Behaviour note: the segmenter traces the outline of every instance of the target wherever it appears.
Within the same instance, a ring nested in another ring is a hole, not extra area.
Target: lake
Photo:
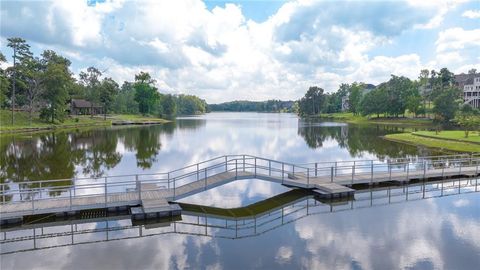
[[[406,195],[405,189],[379,190],[363,190],[355,195],[355,200],[335,203],[320,202],[311,196],[280,185],[259,180],[240,180],[182,199],[183,203],[204,206],[203,210],[195,210],[182,214],[182,219],[158,224],[133,224],[128,217],[111,220],[99,218],[92,222],[63,224],[19,231],[2,232],[0,239],[2,269],[62,268],[75,269],[186,269],[295,269],[472,269],[472,265],[480,265],[480,197],[473,180],[448,182],[442,195],[435,184],[427,185],[416,192],[413,186]],[[295,163],[360,159],[381,159],[445,154],[429,149],[396,143],[382,139],[383,135],[411,130],[411,127],[376,125],[357,125],[334,122],[300,120],[292,114],[229,113],[211,113],[204,115],[178,118],[176,122],[163,125],[85,129],[0,138],[2,158],[0,162],[0,181],[14,184],[29,180],[61,179],[92,178],[119,175],[167,172],[184,166],[227,154],[246,154]],[[207,207],[227,208],[214,217],[207,215]],[[242,211],[247,212],[243,218],[227,217]]]

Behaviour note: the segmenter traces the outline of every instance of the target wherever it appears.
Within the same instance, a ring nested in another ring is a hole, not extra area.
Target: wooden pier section
[[[479,176],[480,155],[468,155],[421,157],[397,160],[361,160],[311,163],[307,164],[295,164],[246,155],[233,155],[220,157],[165,173],[108,177],[85,179],[71,179],[36,181],[1,184],[0,220],[2,224],[20,222],[25,216],[40,215],[74,215],[80,211],[92,209],[106,209],[110,211],[130,209],[133,219],[156,218],[181,214],[181,208],[176,201],[194,194],[240,179],[258,179],[277,183],[294,188],[308,189],[325,198],[353,196],[357,185],[393,184],[397,185],[414,181],[432,181],[449,178],[470,178]]]

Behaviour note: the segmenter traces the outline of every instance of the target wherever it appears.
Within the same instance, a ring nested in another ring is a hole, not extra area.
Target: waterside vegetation
[[[76,76],[71,70],[71,61],[65,57],[52,50],[46,50],[39,56],[35,56],[30,50],[29,44],[23,38],[9,38],[7,46],[12,49],[13,65],[6,68],[0,68],[0,90],[1,130],[16,130],[44,128],[53,128],[65,126],[96,125],[108,125],[112,120],[110,116],[114,114],[113,119],[133,118],[121,115],[137,115],[142,117],[134,117],[136,122],[149,121],[163,122],[158,119],[171,118],[177,115],[206,113],[207,105],[205,101],[193,95],[175,95],[161,92],[156,86],[157,84],[147,71],[136,74],[133,82],[126,81],[121,85],[109,77],[104,77],[104,72],[94,66],[82,71]],[[76,110],[72,108],[73,100],[81,100],[84,104],[82,110]],[[7,63],[4,53],[0,52],[0,63]],[[99,123],[100,119],[99,114],[102,114],[104,123]],[[80,115],[89,115],[91,119],[87,119]],[[6,110],[10,110],[9,117]]]

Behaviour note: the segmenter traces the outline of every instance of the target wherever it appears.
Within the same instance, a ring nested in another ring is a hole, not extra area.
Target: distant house
[[[467,74],[463,74],[455,75],[455,82],[456,86],[463,90],[463,94],[464,104],[468,104],[475,108],[480,108],[480,73],[471,73]]]
[[[95,103],[94,102],[92,107],[92,103],[83,99],[72,99],[70,105],[70,114],[75,115],[91,115],[93,110],[93,115],[100,114],[104,111],[101,105]]]
[[[349,98],[349,94],[347,93],[346,95],[342,97],[342,98],[341,110],[344,112],[349,110],[350,108]],[[372,84],[363,84],[364,88],[363,87],[362,95],[364,95],[373,90],[376,86]]]

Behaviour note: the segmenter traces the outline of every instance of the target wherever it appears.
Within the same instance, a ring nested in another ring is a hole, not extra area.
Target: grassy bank
[[[92,118],[89,116],[74,116],[68,117],[62,122],[55,122],[53,123],[41,120],[36,113],[30,122],[28,113],[24,112],[14,112],[14,124],[11,123],[11,112],[6,110],[0,110],[0,133],[16,133],[31,132],[47,130],[66,129],[82,127],[103,126],[110,126],[114,123],[119,122],[130,124],[153,123],[165,123],[170,121],[164,119],[152,117],[146,117],[138,115],[109,115],[105,121],[102,116],[96,116]]]
[[[410,133],[390,134],[385,136],[385,139],[414,145],[419,145],[427,147],[450,151],[461,152],[480,152],[480,144],[472,142],[468,142],[452,139],[452,137],[459,135],[455,132],[450,132],[451,136],[447,139],[439,137],[437,138],[418,135],[414,133]],[[444,136],[448,137],[449,135],[445,134]],[[444,133],[448,131],[444,131],[440,133]],[[435,132],[432,133],[435,134]]]
[[[350,123],[361,124],[366,123],[375,124],[398,125],[423,126],[427,126],[433,124],[432,120],[428,119],[418,118],[404,118],[376,117],[368,117],[359,115],[355,115],[352,113],[335,113],[331,114],[322,114],[315,116],[310,116],[310,118],[314,118],[327,119],[335,121],[340,121]]]
[[[480,133],[476,132],[470,131],[469,135],[466,139],[465,136],[465,132],[460,130],[451,130],[447,131],[442,131],[437,133],[433,131],[421,131],[415,132],[412,134],[419,136],[430,138],[448,140],[462,142],[473,143],[480,144]]]

